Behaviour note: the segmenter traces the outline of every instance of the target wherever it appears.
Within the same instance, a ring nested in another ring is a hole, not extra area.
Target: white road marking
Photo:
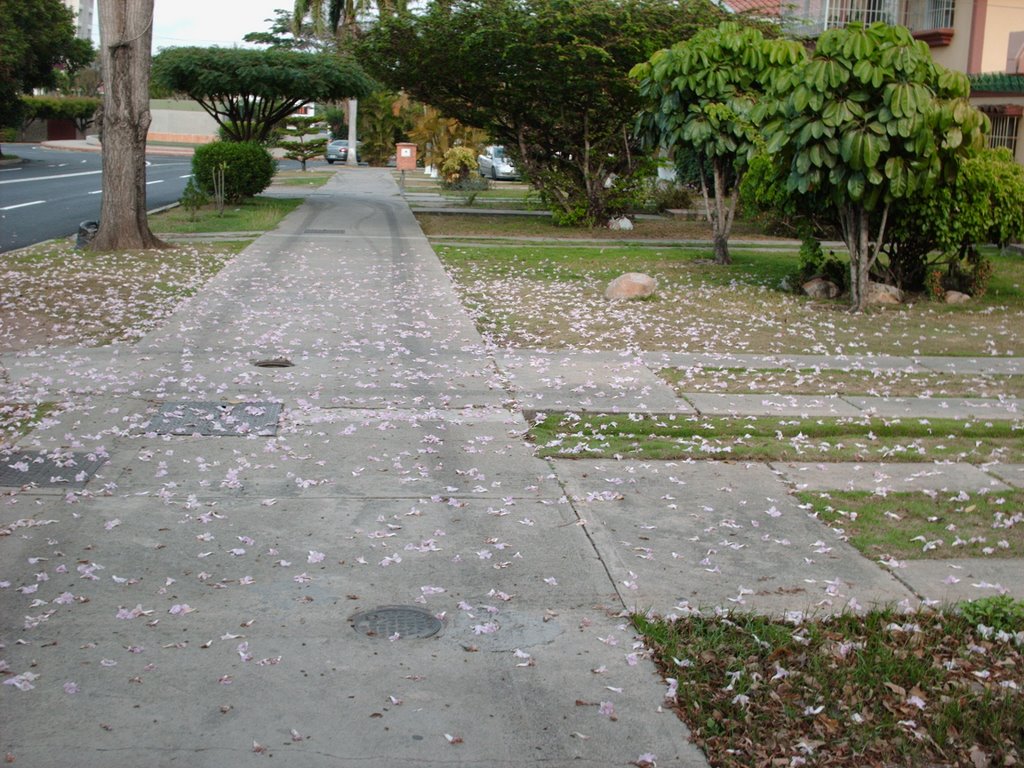
[[[160,179],[162,180],[157,180],[146,182],[146,185],[152,185],[162,183],[166,180]]]
[[[32,206],[45,203],[45,200],[39,200],[35,201],[19,204],[3,207],[0,207],[0,211],[7,211],[25,207]]]
[[[103,189],[99,190],[92,191],[87,194],[92,195],[102,194],[102,190]]]
[[[6,184],[30,182],[35,181],[47,181],[89,175],[97,175],[102,173],[102,170],[89,171],[46,176],[15,179],[0,181],[0,185]]]

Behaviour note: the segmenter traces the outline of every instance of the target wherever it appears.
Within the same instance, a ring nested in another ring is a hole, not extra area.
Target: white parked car
[[[499,145],[492,145],[485,148],[483,154],[478,156],[478,171],[481,176],[495,180],[512,180],[520,178],[520,174],[512,161],[505,153],[504,147]]]

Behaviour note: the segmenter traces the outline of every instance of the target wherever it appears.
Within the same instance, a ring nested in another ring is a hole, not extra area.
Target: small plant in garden
[[[1011,633],[1024,632],[1024,601],[1017,600],[1008,595],[1001,595],[983,598],[975,601],[962,604],[959,609],[960,614],[969,622],[975,626],[984,625],[997,631]]]
[[[198,210],[209,203],[209,196],[196,185],[194,177],[190,177],[184,189],[180,202],[183,208],[189,213],[190,221],[195,221]]]
[[[476,154],[472,148],[459,146],[451,148],[445,154],[440,169],[444,186],[452,188],[469,180],[471,174],[476,167]]]

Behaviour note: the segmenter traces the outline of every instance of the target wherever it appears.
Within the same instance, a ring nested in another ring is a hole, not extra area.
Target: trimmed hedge
[[[234,142],[218,141],[196,147],[192,162],[192,170],[196,183],[200,189],[210,195],[214,193],[214,170],[220,166],[224,166],[225,198],[228,202],[239,202],[245,198],[254,196],[269,186],[276,171],[276,162],[267,149],[256,142]]]

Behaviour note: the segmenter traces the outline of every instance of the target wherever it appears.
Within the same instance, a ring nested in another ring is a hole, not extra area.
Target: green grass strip
[[[745,419],[680,415],[593,415],[573,413],[553,413],[536,418],[529,434],[542,457],[573,458],[705,459],[710,458],[763,461],[923,461],[946,460],[980,462],[997,460],[1012,464],[1024,460],[1024,423],[918,419],[842,418],[753,418]]]

